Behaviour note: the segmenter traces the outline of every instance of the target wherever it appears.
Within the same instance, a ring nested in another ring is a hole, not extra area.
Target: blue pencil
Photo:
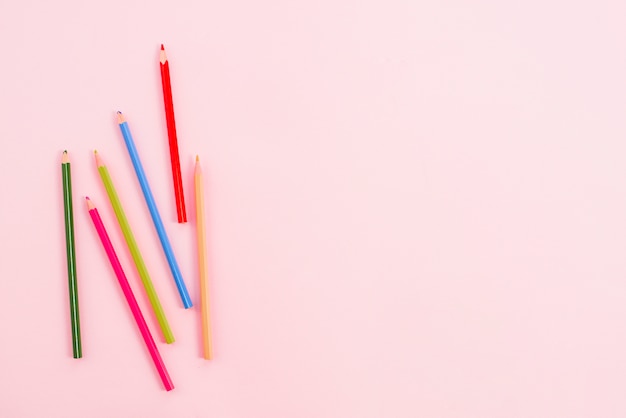
[[[117,116],[118,122],[129,154],[142,190],[146,202],[148,207],[171,271],[183,304],[186,309],[192,307],[192,303],[167,235],[144,171],[131,134],[128,124],[121,112],[117,111]]]

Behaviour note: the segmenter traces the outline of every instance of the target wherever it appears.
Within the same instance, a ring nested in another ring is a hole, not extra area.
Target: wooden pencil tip
[[[69,157],[67,151],[68,150],[64,150],[63,154],[62,155],[62,164],[69,163]]]
[[[97,151],[98,150],[94,150],[94,154],[97,167],[100,167],[104,165],[100,156]]]
[[[199,155],[196,155],[196,162],[199,162]]]
[[[126,121],[125,120],[124,116],[123,116],[121,111],[117,111],[117,118],[118,124],[121,124]]]
[[[90,198],[86,196],[87,197],[85,197],[88,209],[91,210],[95,209],[95,205],[93,203],[90,199]]]

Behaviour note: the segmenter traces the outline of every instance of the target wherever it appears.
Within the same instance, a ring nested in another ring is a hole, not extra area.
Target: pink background
[[[441,1],[391,0],[257,1],[1,1],[0,135],[3,154],[0,188],[0,417],[320,417],[605,418],[626,416],[626,123],[625,3],[621,1]],[[158,46],[163,41],[169,54],[187,202],[193,220],[192,161],[198,152],[205,168],[215,346],[215,361],[200,359],[198,310],[182,308],[113,116],[118,108],[126,114],[193,299],[197,303],[198,287],[193,224],[176,224],[158,64]],[[96,172],[92,152],[96,147],[107,162],[177,338],[175,345],[158,344],[177,388],[170,394],[162,389],[80,197],[88,195],[97,203],[145,313],[147,303]],[[60,163],[62,149],[68,148],[72,161],[84,359],[72,360],[69,332]]]

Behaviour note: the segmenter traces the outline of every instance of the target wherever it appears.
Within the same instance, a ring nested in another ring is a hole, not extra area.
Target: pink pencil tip
[[[89,201],[91,199],[87,196],[85,196],[85,199]]]

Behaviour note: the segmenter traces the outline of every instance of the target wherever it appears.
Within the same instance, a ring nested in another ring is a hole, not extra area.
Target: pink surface
[[[0,135],[3,147],[0,189],[0,417],[260,417],[623,418],[626,414],[626,125],[626,62],[624,51],[626,3],[622,1],[572,2],[550,0],[519,2],[390,0],[166,2],[0,1],[1,76],[0,81]],[[169,54],[186,198],[193,199],[193,156],[200,154],[205,172],[215,361],[201,360],[199,309],[182,309],[113,114],[119,109],[129,116],[142,160],[193,299],[197,304],[198,287],[193,224],[176,224],[158,61],[161,41]],[[147,314],[148,306],[98,177],[92,154],[94,147],[103,152],[178,342],[170,346],[157,342],[177,389],[164,392],[86,213],[79,209],[80,196],[89,195],[97,202],[141,306]],[[72,161],[81,317],[84,359],[71,359],[63,231],[60,156],[68,148]]]

